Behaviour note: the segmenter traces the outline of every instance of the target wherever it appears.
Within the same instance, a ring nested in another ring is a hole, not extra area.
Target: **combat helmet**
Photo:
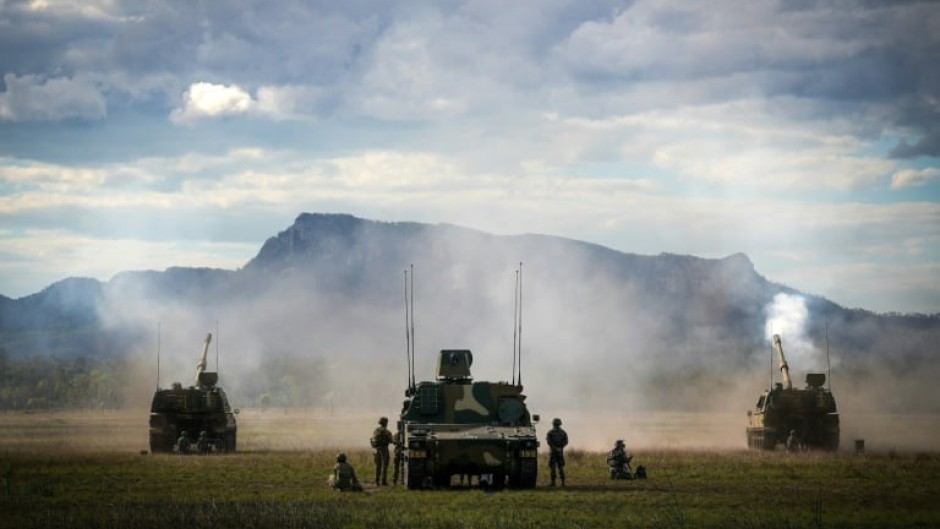
[[[385,426],[387,426],[388,422],[388,418],[383,416],[384,417],[380,417],[379,421],[378,421],[380,425]]]
[[[552,422],[552,425],[555,426],[559,426],[563,423],[562,422],[560,418],[554,418]]]
[[[618,439],[615,444],[615,446],[620,447],[624,447],[625,445],[623,440],[622,439]]]
[[[344,463],[348,460],[346,454],[341,452],[336,457],[336,461],[339,463]]]

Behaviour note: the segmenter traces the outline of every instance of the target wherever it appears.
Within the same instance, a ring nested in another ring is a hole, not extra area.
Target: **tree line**
[[[111,409],[123,407],[124,401],[123,393],[128,367],[121,363],[106,363],[83,358],[66,359],[38,356],[12,359],[5,348],[0,348],[0,410],[96,409]]]

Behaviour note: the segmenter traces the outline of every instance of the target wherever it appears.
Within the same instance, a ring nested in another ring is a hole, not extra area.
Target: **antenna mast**
[[[771,338],[770,346],[771,344],[770,351],[769,359],[770,373],[770,383],[769,387],[772,391],[774,383],[774,356],[773,341]],[[773,336],[773,325],[771,325],[771,336]]]
[[[161,336],[161,328],[162,322],[158,321],[157,338],[157,364],[156,385],[156,389],[159,390],[160,380],[160,352],[161,342],[160,344]]]
[[[220,331],[219,333],[220,325],[219,321],[217,318],[216,326],[217,330],[216,335],[216,371],[218,374],[219,368],[219,353],[221,338]]]
[[[415,375],[414,373],[415,369],[414,365],[415,359],[415,336],[414,332],[415,322],[414,297],[414,265],[410,264],[410,275],[411,279],[410,286],[410,315],[411,319],[410,326],[411,341],[410,364],[411,378],[410,382],[413,389],[415,386]]]
[[[511,380],[514,385],[516,381],[517,341],[518,331],[518,320],[519,276],[519,272],[517,269],[515,272],[514,299],[513,345],[513,354],[512,375]]]
[[[521,373],[522,371],[522,358],[521,354],[522,350],[522,274],[522,264],[521,260],[519,264],[518,277],[519,278],[518,285],[518,344],[518,378],[517,385],[522,386],[522,381]]]
[[[410,321],[409,311],[408,280],[408,271],[407,268],[404,272],[404,291],[405,313],[406,352],[406,382],[411,389],[411,382],[412,378],[411,371],[411,334],[409,329]]]
[[[826,321],[826,339],[827,371],[827,375],[828,385],[831,393],[831,383],[832,379],[831,374],[830,348],[829,331],[828,318]]]

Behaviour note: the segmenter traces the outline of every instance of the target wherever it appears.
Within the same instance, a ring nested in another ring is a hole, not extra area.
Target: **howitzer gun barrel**
[[[773,337],[773,346],[779,357],[779,367],[784,383],[785,389],[792,389],[792,384],[787,363],[782,346],[780,335],[775,334]]]
[[[195,385],[200,385],[200,374],[205,371],[207,363],[207,355],[212,336],[211,332],[207,334],[205,339],[203,349],[199,360],[197,364],[196,369]]]

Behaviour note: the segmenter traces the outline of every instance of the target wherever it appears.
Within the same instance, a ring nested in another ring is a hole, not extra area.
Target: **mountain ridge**
[[[542,234],[496,235],[455,225],[373,221],[348,215],[305,213],[261,245],[257,254],[238,269],[171,267],[165,270],[123,271],[106,282],[85,278],[68,278],[18,300],[0,299],[0,345],[4,358],[90,358],[101,362],[128,361],[152,363],[155,329],[162,324],[165,350],[177,363],[191,364],[196,342],[222,322],[227,361],[225,386],[239,388],[245,397],[292,387],[306,405],[325,398],[385,402],[391,389],[385,375],[401,368],[403,271],[415,272],[421,362],[430,363],[428,350],[461,347],[473,349],[485,376],[498,376],[513,338],[508,325],[513,313],[513,277],[521,260],[525,279],[526,349],[538,352],[527,378],[539,387],[563,387],[556,392],[539,396],[545,401],[575,395],[585,406],[621,394],[632,407],[644,402],[659,409],[692,409],[705,406],[702,395],[726,395],[730,384],[753,393],[766,374],[769,332],[782,333],[793,372],[824,369],[822,352],[834,343],[832,360],[842,380],[872,401],[902,409],[927,402],[910,396],[930,389],[940,373],[929,353],[940,338],[940,315],[881,315],[861,309],[845,309],[832,301],[767,280],[743,252],[713,259],[679,254],[638,255],[587,242]],[[266,374],[266,367],[295,365],[304,364],[305,379],[320,381],[311,388],[294,373]],[[896,391],[898,379],[911,391]]]

